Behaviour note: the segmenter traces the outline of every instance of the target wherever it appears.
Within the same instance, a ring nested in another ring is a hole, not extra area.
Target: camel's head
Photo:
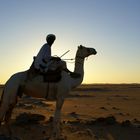
[[[96,55],[97,53],[95,49],[93,48],[87,48],[81,45],[79,47],[78,45],[78,50],[77,55],[83,58],[87,57],[91,55]]]

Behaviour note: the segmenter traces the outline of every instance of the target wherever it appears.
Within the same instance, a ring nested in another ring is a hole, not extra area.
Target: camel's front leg
[[[56,107],[54,116],[53,125],[53,130],[52,137],[58,139],[60,136],[60,130],[61,116],[61,109],[64,102],[64,99],[60,98],[62,99],[57,99],[56,103]]]

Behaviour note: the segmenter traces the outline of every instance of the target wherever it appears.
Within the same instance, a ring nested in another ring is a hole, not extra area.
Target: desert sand
[[[61,121],[62,133],[64,139],[71,140],[140,140],[140,84],[95,84],[93,85],[84,85],[80,86],[76,89],[70,93],[69,97],[66,99],[62,109],[62,117]],[[10,127],[12,131],[13,135],[21,140],[46,140],[49,138],[52,128],[52,123],[53,115],[55,107],[55,102],[48,102],[44,99],[37,99],[25,96],[19,100],[13,112],[12,117],[10,124]],[[2,140],[2,134],[7,135],[4,125],[0,128],[1,140]],[[1,93],[3,87],[1,85],[0,92]]]

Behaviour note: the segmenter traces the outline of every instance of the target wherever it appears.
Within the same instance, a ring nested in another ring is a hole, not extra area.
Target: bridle
[[[69,63],[75,63],[73,62],[69,62],[66,60],[71,60],[71,61],[76,59],[77,58],[83,60],[86,58],[79,55],[75,55],[77,56],[75,58],[67,59],[62,59],[68,62]],[[64,53],[61,57],[68,53],[70,50],[68,50],[68,51]],[[88,47],[87,49],[88,53],[90,51]],[[79,62],[78,62],[78,63],[82,64]],[[88,59],[88,56],[87,57]]]

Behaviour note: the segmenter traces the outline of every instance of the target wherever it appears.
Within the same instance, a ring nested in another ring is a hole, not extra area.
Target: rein
[[[71,62],[66,61],[69,60],[71,61],[76,59],[77,58],[84,60],[85,58],[82,57],[78,55],[77,54],[76,58],[65,59],[61,59],[64,60],[69,63],[75,63],[75,61]],[[61,54],[60,59],[62,57],[70,51],[69,49],[68,51],[66,51],[62,56]],[[78,62],[78,63],[82,64],[79,62]],[[88,57],[87,56],[87,58],[88,58]],[[87,60],[87,59],[86,58],[86,60]]]
[[[65,60],[67,61],[65,62],[70,63],[75,63],[75,61],[71,62],[70,62],[66,60],[69,60],[71,61],[76,59],[77,58],[82,59],[82,60],[85,59],[85,58],[84,58],[80,56],[76,56],[76,58],[75,58],[67,59],[62,59]],[[87,61],[88,57],[86,57],[86,58]],[[78,62],[78,63],[82,64],[79,62]]]

